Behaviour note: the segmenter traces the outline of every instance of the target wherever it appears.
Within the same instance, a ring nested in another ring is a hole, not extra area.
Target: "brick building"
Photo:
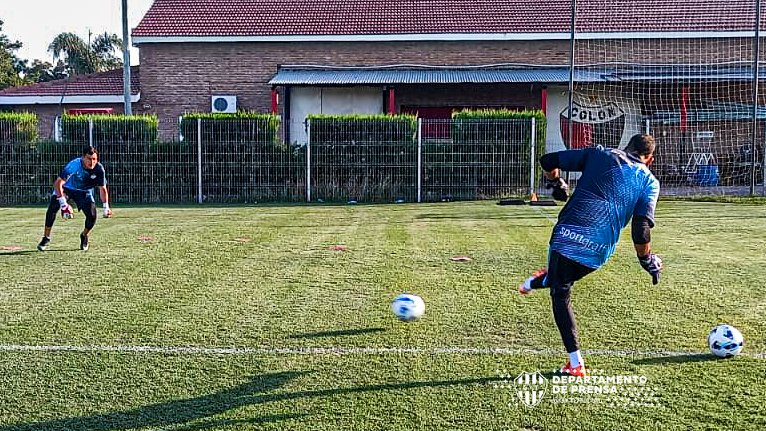
[[[570,3],[547,0],[394,0],[385,2],[366,0],[156,0],[132,34],[132,41],[140,50],[140,75],[135,71],[133,112],[157,114],[164,139],[177,137],[177,117],[186,112],[226,111],[232,109],[279,113],[283,119],[285,139],[299,143],[305,140],[304,119],[308,113],[368,113],[413,112],[424,118],[447,118],[454,109],[494,107],[544,109],[548,114],[548,148],[561,148],[567,119],[570,43]],[[600,42],[642,53],[641,62],[647,64],[718,62],[740,61],[750,46],[755,13],[752,0],[617,1],[612,4],[585,0],[578,2],[576,64],[620,62],[619,53],[598,48]],[[599,115],[613,115],[618,132],[610,134],[620,140],[643,128],[642,118],[666,101],[652,102],[658,91],[617,103],[588,95],[599,84],[607,91],[627,91],[613,84],[628,79],[616,70],[601,70],[596,74],[577,69],[574,80],[582,91],[576,94],[575,133],[585,136]],[[94,100],[90,103],[18,104],[20,95],[62,87],[62,82],[0,91],[0,104],[16,110],[36,110],[44,119],[42,128],[50,131],[51,115],[71,106],[104,106]],[[699,88],[690,94],[703,94],[707,81],[702,77],[684,81]],[[643,80],[631,81],[630,92],[661,73],[653,69]],[[676,86],[663,84],[662,97],[675,99]],[[121,75],[111,75],[119,84],[112,93],[122,96]],[[748,71],[740,69],[735,80],[746,81]],[[103,75],[81,78],[96,83]],[[665,72],[671,82],[679,71]],[[109,105],[121,112],[120,101]]]

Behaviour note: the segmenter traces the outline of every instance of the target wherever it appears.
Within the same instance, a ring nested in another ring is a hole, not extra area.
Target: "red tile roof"
[[[63,79],[29,85],[25,86],[8,88],[0,91],[0,96],[90,96],[123,95],[123,69],[114,70],[86,75],[77,75],[67,79]],[[131,94],[138,94],[140,90],[139,66],[131,66]]]
[[[132,37],[181,37],[339,35],[433,34],[465,33],[512,33],[569,32],[571,3],[566,0],[276,0],[156,0],[132,33]],[[577,30],[583,32],[733,31],[751,31],[755,18],[754,0],[578,0]]]

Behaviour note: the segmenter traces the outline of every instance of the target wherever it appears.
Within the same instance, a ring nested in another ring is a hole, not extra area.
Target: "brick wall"
[[[177,139],[177,117],[186,112],[210,112],[210,95],[231,94],[238,96],[238,109],[268,112],[271,108],[271,88],[267,84],[280,65],[377,66],[396,64],[414,64],[436,66],[453,65],[457,66],[505,63],[553,65],[568,65],[569,40],[554,41],[473,41],[451,42],[365,42],[233,43],[165,43],[141,45],[141,100],[133,105],[133,112],[156,114],[160,120],[160,131],[164,139]],[[515,84],[465,85],[442,85],[396,86],[396,106],[516,106],[539,107],[539,84],[529,85]],[[576,53],[578,64],[594,61],[611,61],[619,59],[621,44],[629,52],[638,52],[642,55],[635,60],[642,63],[678,62],[676,51],[699,53],[706,58],[689,58],[692,62],[701,60],[741,58],[749,48],[749,40],[712,42],[684,39],[668,41],[579,41]],[[51,137],[53,118],[61,112],[60,106],[36,106],[29,108],[40,115],[40,137]],[[618,57],[604,58],[590,54],[608,52]],[[119,105],[107,105],[121,113],[123,105]],[[96,107],[92,105],[68,106],[64,108]],[[283,107],[284,97],[279,102]]]
[[[232,94],[238,97],[238,108],[266,112],[271,109],[270,86],[266,84],[274,75],[280,65],[308,64],[334,66],[375,66],[395,64],[446,65],[478,65],[499,63],[552,64],[566,65],[568,61],[568,41],[487,42],[404,42],[354,43],[337,42],[317,43],[176,43],[141,45],[141,79],[142,95],[140,104],[148,112],[157,114],[161,119],[174,119],[185,112],[209,112],[211,94]],[[435,97],[445,97],[455,104],[475,104],[502,105],[508,102],[539,105],[539,96],[534,95],[529,86],[502,85],[497,92],[490,86],[413,86],[396,92],[398,105],[432,103]],[[173,121],[161,121],[161,131],[164,137],[174,136]]]

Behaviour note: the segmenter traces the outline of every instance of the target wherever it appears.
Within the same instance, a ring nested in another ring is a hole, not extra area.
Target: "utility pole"
[[[760,19],[761,15],[760,4],[760,0],[755,0],[756,9],[755,30],[753,41],[753,54],[754,58],[753,65],[753,110],[751,154],[752,154],[751,169],[751,176],[750,195],[755,196],[756,180],[756,172],[757,164],[756,157],[757,153],[756,149],[758,144],[758,102],[759,80],[760,44]],[[766,191],[766,175],[764,175],[763,187]],[[766,172],[763,165],[762,172]],[[766,160],[766,155],[763,156]]]
[[[123,55],[123,76],[124,108],[124,115],[132,115],[131,92],[130,54],[130,48],[128,24],[128,13],[127,0],[122,0],[122,11]]]
[[[575,36],[576,14],[576,0],[571,0],[570,33],[570,50],[569,54],[570,58],[569,70],[568,95],[568,136],[567,149],[572,149],[573,121],[574,121],[573,110],[574,89],[575,55]]]

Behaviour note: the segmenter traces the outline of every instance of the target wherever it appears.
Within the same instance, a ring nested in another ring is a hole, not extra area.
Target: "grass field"
[[[554,369],[566,362],[546,291],[521,298],[514,289],[523,278],[545,264],[547,242],[558,208],[496,206],[491,202],[411,205],[115,208],[115,218],[98,222],[87,254],[78,250],[82,216],[70,222],[57,221],[50,250],[40,253],[33,248],[41,236],[44,208],[0,208],[0,388],[0,430],[402,430],[457,430],[766,429],[766,245],[766,205],[758,203],[719,203],[664,201],[659,206],[653,244],[666,263],[661,284],[655,288],[637,263],[627,231],[611,262],[575,286],[573,301],[588,365],[600,376],[643,376],[643,384],[617,386],[619,395],[554,393]],[[724,321],[742,330],[747,344],[741,357],[717,361],[707,354],[707,330]],[[406,291],[422,295],[428,306],[423,320],[407,324],[395,320],[388,307],[393,296]],[[538,406],[527,407],[517,396],[516,374],[539,371],[551,384]],[[451,256],[471,256],[471,262],[452,262]]]

